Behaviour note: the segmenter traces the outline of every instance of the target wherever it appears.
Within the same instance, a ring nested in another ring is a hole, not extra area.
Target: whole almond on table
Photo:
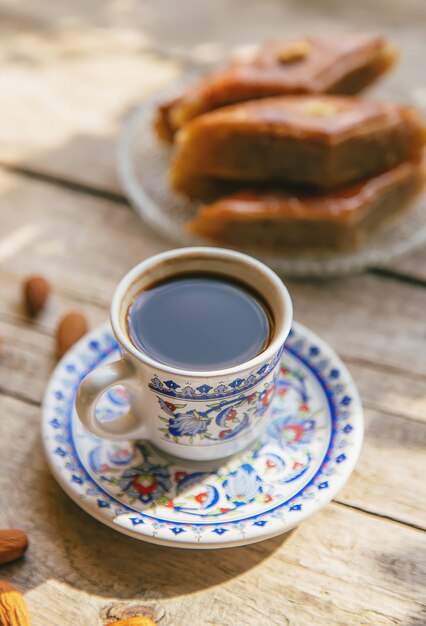
[[[25,305],[28,313],[33,316],[37,315],[44,307],[47,301],[50,291],[50,286],[47,280],[41,276],[31,276],[26,279],[23,286]]]
[[[86,334],[88,330],[88,325],[85,317],[81,313],[73,311],[66,314],[60,321],[57,328],[57,348],[58,356],[61,357],[68,351],[70,347]]]
[[[0,626],[31,626],[30,617],[23,595],[12,585],[8,581],[0,581]]]
[[[111,622],[110,624],[106,624],[106,626],[157,626],[157,623],[152,621],[149,617],[130,617],[126,619],[122,619],[117,622]]]
[[[4,530],[0,530],[0,564],[2,564],[13,561],[23,556],[28,546],[28,539],[26,535],[23,531],[16,529],[6,529]]]

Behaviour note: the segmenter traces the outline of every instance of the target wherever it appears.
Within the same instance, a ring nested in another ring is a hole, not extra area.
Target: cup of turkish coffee
[[[84,426],[96,436],[107,439],[146,439],[167,454],[195,461],[214,460],[232,455],[246,447],[258,437],[267,422],[278,376],[281,354],[292,323],[292,303],[288,291],[278,276],[264,264],[245,254],[220,248],[196,247],[169,251],[147,259],[131,270],[118,285],[111,305],[111,325],[123,356],[120,360],[95,369],[81,382],[76,399],[77,413]],[[95,407],[102,394],[115,385],[124,385],[129,393],[131,410],[109,421],[99,421]]]

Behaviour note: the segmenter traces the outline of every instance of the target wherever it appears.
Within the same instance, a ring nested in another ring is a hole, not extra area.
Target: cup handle
[[[78,416],[83,425],[96,436],[105,439],[120,439],[143,438],[140,422],[131,410],[124,414],[108,422],[100,422],[96,416],[96,405],[102,395],[112,387],[119,384],[126,386],[136,382],[136,376],[134,368],[126,357],[119,360],[95,369],[84,378],[79,387],[76,397],[75,405]]]

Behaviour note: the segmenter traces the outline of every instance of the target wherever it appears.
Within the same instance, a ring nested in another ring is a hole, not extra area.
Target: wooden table
[[[422,0],[376,0],[300,2],[217,0],[213,3],[191,1],[41,0],[17,3],[3,0],[0,5],[1,58],[0,85],[0,370],[0,527],[16,526],[26,530],[32,543],[25,559],[1,568],[0,577],[9,579],[25,592],[34,626],[98,626],[106,607],[117,601],[152,607],[162,626],[199,626],[424,625],[426,585],[425,491],[426,391],[426,250],[420,250],[383,268],[345,279],[325,282],[289,282],[297,318],[327,340],[348,364],[361,391],[366,417],[365,443],[357,469],[335,501],[290,534],[250,546],[207,553],[157,547],[122,536],[90,518],[66,497],[49,473],[42,449],[39,425],[41,397],[55,362],[54,332],[58,316],[73,308],[85,313],[93,327],[108,318],[108,304],[118,279],[139,260],[169,247],[145,227],[128,206],[116,176],[114,145],[124,117],[141,98],[179,75],[186,67],[217,60],[231,47],[282,32],[376,28],[388,33],[405,51],[400,68],[380,90],[385,94],[404,92],[422,106],[426,101],[423,47],[426,6]],[[21,280],[32,272],[46,275],[54,287],[48,309],[35,321],[28,320],[21,303]]]

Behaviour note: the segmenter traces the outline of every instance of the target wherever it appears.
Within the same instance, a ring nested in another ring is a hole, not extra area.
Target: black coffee
[[[222,275],[193,273],[178,275],[153,285],[139,293],[129,308],[127,318],[128,333],[135,347],[162,363],[182,369],[195,370],[213,370],[231,367],[242,363],[261,353],[268,345],[272,329],[270,314],[260,297],[249,288]]]

